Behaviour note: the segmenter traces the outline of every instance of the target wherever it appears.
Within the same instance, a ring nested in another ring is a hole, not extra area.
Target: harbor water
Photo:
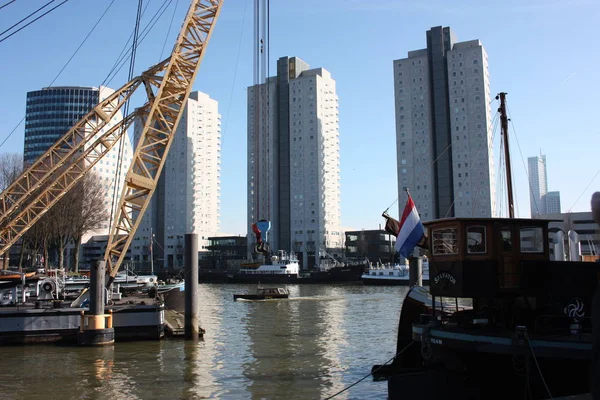
[[[330,397],[369,374],[372,365],[387,362],[395,353],[398,322],[402,301],[408,289],[404,287],[385,287],[354,285],[288,285],[290,299],[255,301],[233,301],[233,294],[256,290],[256,285],[200,284],[200,326],[206,330],[204,340],[197,343],[174,340],[151,342],[116,343],[112,347],[90,348],[44,345],[2,348],[0,394],[1,399],[200,399],[322,399]],[[369,377],[334,398],[339,399],[387,399],[387,383],[375,381]]]

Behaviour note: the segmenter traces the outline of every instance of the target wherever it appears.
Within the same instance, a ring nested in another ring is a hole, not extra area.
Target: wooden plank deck
[[[177,338],[185,338],[185,314],[174,310],[165,309],[164,315],[165,321],[165,331],[168,337]],[[199,337],[202,338],[205,332],[205,330],[200,327]]]
[[[169,310],[165,309],[164,315],[165,319],[165,330],[166,334],[170,337],[184,337],[185,333],[184,324],[184,314],[178,312],[174,310]]]

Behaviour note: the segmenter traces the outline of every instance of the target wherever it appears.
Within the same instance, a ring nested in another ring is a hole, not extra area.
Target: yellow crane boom
[[[6,189],[0,195],[0,255],[5,252],[59,200],[117,143],[136,117],[141,117],[144,123],[129,170],[126,175],[123,190],[109,237],[105,257],[111,278],[115,277],[153,194],[176,130],[222,5],[223,0],[193,0],[188,11],[170,57],[154,66],[129,82],[102,101],[76,124],[32,165],[28,168]],[[103,131],[141,84],[145,89],[148,100],[145,106]]]

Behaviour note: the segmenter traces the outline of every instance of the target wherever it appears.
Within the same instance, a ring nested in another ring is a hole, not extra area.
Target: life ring
[[[154,279],[153,278],[149,278],[149,282],[152,283],[154,282]]]

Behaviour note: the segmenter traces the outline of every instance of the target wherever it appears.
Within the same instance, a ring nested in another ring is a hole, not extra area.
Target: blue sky
[[[299,2],[271,1],[271,19],[270,70],[274,71],[277,57],[297,55],[313,67],[323,67],[330,71],[337,84],[340,112],[342,226],[354,229],[375,229],[382,223],[381,212],[397,200],[394,108],[392,60],[406,57],[408,51],[425,47],[425,31],[435,25],[451,26],[460,41],[480,39],[488,54],[492,93],[508,92],[507,101],[513,124],[509,128],[518,217],[529,217],[529,201],[526,171],[526,158],[542,152],[547,155],[549,190],[561,190],[562,211],[587,211],[592,193],[600,187],[600,165],[597,160],[600,131],[596,118],[600,81],[597,70],[600,63],[597,28],[600,15],[600,2],[592,0],[509,0],[502,2],[433,0],[425,2],[398,0],[306,0]],[[222,167],[221,231],[235,234],[246,232],[246,88],[252,84],[252,0],[226,0],[194,86],[219,101],[223,132]],[[47,16],[0,44],[1,67],[0,80],[0,143],[24,116],[26,93],[49,85],[109,4],[109,0],[71,0]],[[136,0],[117,0],[82,48],[53,85],[98,86],[107,75],[133,29],[137,4]],[[170,6],[140,46],[136,58],[136,75],[158,61],[166,39],[163,58],[168,55],[189,4],[187,0],[172,0]],[[0,10],[0,32],[42,5],[47,0],[18,0]],[[1,148],[0,152],[22,152],[24,126],[20,125]],[[141,25],[145,25],[165,0],[150,0]],[[127,64],[108,86],[118,88],[127,81]],[[169,23],[177,2],[173,24],[168,36]],[[389,212],[398,215],[397,202]],[[140,96],[133,105],[142,105]]]

